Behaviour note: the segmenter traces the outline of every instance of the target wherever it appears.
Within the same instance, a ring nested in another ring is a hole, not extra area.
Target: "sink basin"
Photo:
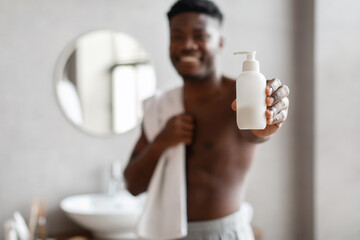
[[[105,194],[97,194],[77,195],[68,197],[61,201],[61,209],[74,221],[92,232],[98,239],[136,239],[135,230],[136,225],[144,204],[144,199],[141,197],[134,197],[128,191],[123,191],[114,196],[109,196]]]
[[[137,239],[135,232],[135,228],[145,203],[145,195],[135,197],[126,191],[121,191],[118,195],[111,197],[105,194],[92,194],[71,196],[61,201],[61,209],[74,221],[92,232],[95,238],[99,239],[128,240]],[[253,216],[253,208],[249,203],[243,202],[241,206],[241,213],[244,219],[250,223]]]

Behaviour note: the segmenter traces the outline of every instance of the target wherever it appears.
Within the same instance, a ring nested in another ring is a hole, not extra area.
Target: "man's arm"
[[[269,136],[257,136],[254,132],[254,130],[240,130],[240,135],[245,139],[250,142],[255,143],[261,143],[266,141],[271,137]]]
[[[141,136],[136,145],[134,149],[129,162],[125,170],[124,175],[126,182],[127,188],[131,194],[136,195],[146,191],[154,170],[159,159],[162,153],[165,149],[165,146],[163,146],[156,141],[152,143],[148,143],[143,130]]]
[[[134,149],[129,162],[124,172],[127,188],[132,195],[137,195],[147,190],[150,181],[158,161],[162,153],[168,148],[176,145],[180,143],[191,144],[193,139],[194,125],[193,117],[185,113],[171,117],[164,128],[156,137],[153,142],[148,142],[143,129],[141,136]]]

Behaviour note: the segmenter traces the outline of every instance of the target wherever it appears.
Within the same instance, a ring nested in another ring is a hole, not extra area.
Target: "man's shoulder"
[[[235,94],[236,86],[236,80],[228,77],[223,76],[222,81],[221,88],[221,92],[224,94],[231,94],[231,93]]]
[[[222,80],[226,85],[232,86],[236,84],[236,79],[225,76],[224,77],[223,75]]]

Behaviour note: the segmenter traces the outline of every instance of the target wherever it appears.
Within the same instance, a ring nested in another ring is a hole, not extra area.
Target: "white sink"
[[[143,207],[144,199],[141,197],[135,197],[125,190],[113,197],[108,196],[105,194],[94,194],[70,196],[61,201],[61,209],[74,221],[92,232],[98,239],[137,239],[135,233],[135,228]]]

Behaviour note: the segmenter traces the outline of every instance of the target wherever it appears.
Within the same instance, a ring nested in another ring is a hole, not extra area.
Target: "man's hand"
[[[184,114],[176,115],[169,119],[164,128],[158,135],[155,140],[158,144],[160,144],[165,148],[170,147],[182,142],[189,146],[193,140],[195,126],[194,125],[194,119],[190,114],[182,113]]]
[[[279,79],[276,78],[271,80],[267,80],[267,85],[265,90],[266,96],[265,100],[267,107],[265,114],[267,121],[267,125],[265,129],[261,130],[252,130],[253,134],[259,137],[266,137],[271,135],[277,131],[281,126],[287,118],[289,105],[289,101],[288,96],[290,91],[288,86],[282,84]],[[231,107],[236,112],[236,100],[234,100]]]

